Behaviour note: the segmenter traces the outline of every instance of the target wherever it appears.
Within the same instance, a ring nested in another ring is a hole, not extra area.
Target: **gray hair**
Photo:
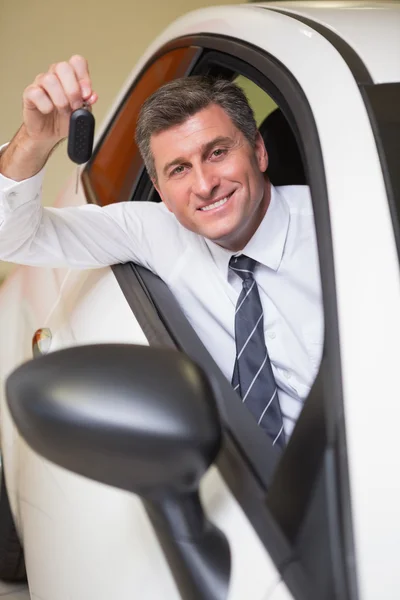
[[[237,128],[242,132],[253,147],[256,139],[257,126],[252,109],[249,104],[244,91],[237,85],[229,80],[210,78],[206,76],[194,76],[173,80],[162,86],[145,101],[141,108],[138,119],[135,136],[138,147],[149,175],[153,180],[157,180],[154,159],[150,147],[151,136],[166,130],[173,126],[182,124],[185,120],[212,104],[219,105],[226,113]]]

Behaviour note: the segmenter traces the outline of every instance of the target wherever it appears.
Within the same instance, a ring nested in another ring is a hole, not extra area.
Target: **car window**
[[[303,186],[307,184],[306,171],[299,145],[297,141],[295,124],[288,120],[286,106],[282,102],[282,108],[279,102],[279,95],[272,85],[271,90],[274,96],[262,86],[261,82],[243,74],[238,69],[240,61],[232,61],[232,68],[221,68],[221,56],[216,57],[212,54],[204,54],[193,72],[195,74],[207,74],[211,76],[227,78],[237,83],[244,91],[253,110],[259,130],[264,140],[269,157],[268,174],[273,186],[288,186],[292,185]],[[303,400],[307,394],[303,391],[310,388],[317,375],[323,347],[323,315],[319,323],[315,325],[306,324],[304,328],[306,332],[304,350],[313,366],[313,376],[306,382],[299,379],[298,384],[301,388]],[[145,170],[143,170],[132,195],[132,201],[150,201],[159,202],[160,198],[153,187]],[[267,467],[267,453],[263,458],[266,473],[270,472],[270,467]],[[292,420],[292,428],[295,420],[289,412],[284,416],[288,421]],[[288,379],[288,387],[297,385],[297,383]],[[311,229],[315,228],[311,217]],[[292,377],[290,373],[284,376]],[[234,435],[239,435],[235,430]]]
[[[252,107],[257,125],[259,127],[267,116],[277,108],[276,102],[259,86],[251,80],[242,75],[238,75],[234,78],[234,82],[242,88],[246,95]]]

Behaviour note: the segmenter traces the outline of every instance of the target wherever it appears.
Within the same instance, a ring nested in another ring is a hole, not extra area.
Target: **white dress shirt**
[[[170,288],[197,333],[227,378],[231,380],[235,358],[234,318],[236,305],[242,286],[240,278],[227,268],[233,253],[184,228],[162,203],[128,202],[101,207],[89,204],[77,207],[43,208],[41,202],[42,171],[31,178],[18,183],[0,175],[0,259],[28,265],[77,268],[84,269],[132,261],[145,266],[161,277]],[[271,187],[271,202],[263,221],[247,245],[239,254],[245,254],[259,262],[255,274],[264,311],[265,338],[277,385],[286,434],[290,434],[318,370],[323,345],[323,316],[318,257],[312,208],[309,191],[306,186]]]

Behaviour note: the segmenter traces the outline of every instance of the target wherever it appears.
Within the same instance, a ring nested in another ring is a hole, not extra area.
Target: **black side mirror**
[[[221,444],[221,428],[211,386],[205,374],[185,355],[176,351],[132,345],[107,344],[72,348],[55,352],[24,364],[11,374],[6,383],[7,402],[18,430],[32,448],[47,459],[67,469],[87,477],[140,495],[157,534],[183,598],[189,600],[221,600],[227,597],[230,575],[230,550],[225,536],[206,519],[199,499],[199,483],[204,473],[216,458]]]

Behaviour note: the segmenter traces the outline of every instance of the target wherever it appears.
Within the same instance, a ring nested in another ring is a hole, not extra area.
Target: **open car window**
[[[278,108],[277,105],[271,97],[259,86],[250,79],[242,75],[237,75],[233,81],[242,88],[246,95],[253,110],[257,126],[260,127],[269,114]]]

